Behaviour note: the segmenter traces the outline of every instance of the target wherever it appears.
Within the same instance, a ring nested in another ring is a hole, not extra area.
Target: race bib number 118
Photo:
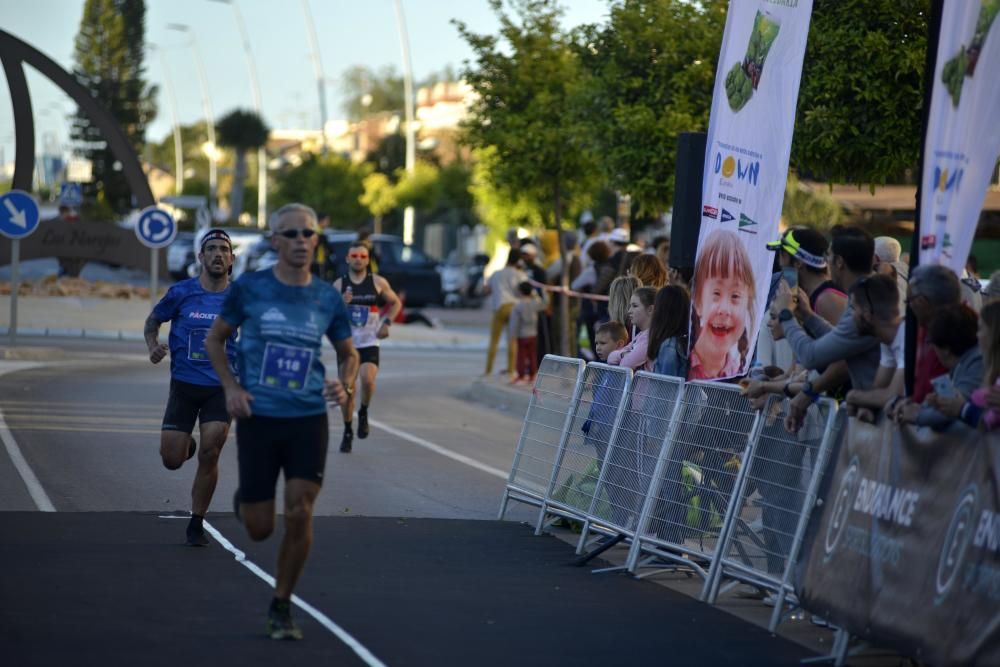
[[[314,352],[310,349],[271,343],[267,343],[264,353],[260,381],[261,385],[289,391],[300,391],[304,389],[312,363]]]

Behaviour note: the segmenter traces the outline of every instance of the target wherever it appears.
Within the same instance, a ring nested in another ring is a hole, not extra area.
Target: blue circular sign
[[[19,239],[30,235],[38,226],[40,215],[37,203],[29,193],[19,190],[12,190],[0,196],[0,233],[12,239]]]
[[[136,234],[141,243],[150,248],[156,249],[165,247],[172,243],[177,234],[177,225],[172,216],[164,210],[151,206],[142,211],[135,227]]]

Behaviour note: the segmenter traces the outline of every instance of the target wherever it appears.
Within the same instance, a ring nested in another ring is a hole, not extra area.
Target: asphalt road
[[[341,427],[339,411],[330,413],[331,441],[326,483],[317,508],[317,515],[344,515],[488,519],[495,517],[523,417],[469,402],[461,398],[481,364],[481,353],[385,350],[376,395],[371,407],[372,433],[367,440],[356,439],[351,455],[337,452]],[[192,461],[174,473],[161,467],[158,454],[159,431],[170,376],[167,364],[152,366],[142,353],[142,345],[74,345],[65,361],[0,376],[0,409],[28,464],[58,511],[168,511],[189,509],[190,484],[195,468]],[[17,483],[10,459],[0,456],[0,507],[10,510],[35,509],[23,484]],[[236,484],[236,446],[231,434],[220,465],[220,481],[210,511],[228,511]]]

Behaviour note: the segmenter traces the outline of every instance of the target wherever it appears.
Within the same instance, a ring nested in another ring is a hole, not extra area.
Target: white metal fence
[[[763,410],[756,411],[737,385],[696,382],[617,367],[548,355],[541,364],[500,508],[501,519],[511,499],[538,507],[537,534],[554,516],[574,519],[583,526],[577,552],[584,550],[591,535],[623,536],[631,541],[626,566],[630,572],[683,567],[705,578],[702,597],[713,604],[727,580],[746,582],[778,594],[771,630],[779,623],[786,597],[791,595],[790,574],[839,424],[836,403],[825,398],[811,407],[804,427],[795,435],[783,428],[788,400],[771,396]]]

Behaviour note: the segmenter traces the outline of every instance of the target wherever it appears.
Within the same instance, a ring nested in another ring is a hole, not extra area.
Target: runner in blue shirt
[[[278,252],[278,263],[271,269],[243,275],[234,283],[206,340],[207,351],[224,387],[228,412],[237,419],[237,442],[239,457],[239,487],[233,503],[252,540],[269,538],[275,526],[275,493],[278,474],[285,472],[285,531],[279,553],[274,596],[268,614],[268,632],[272,639],[300,639],[302,634],[291,619],[290,601],[311,547],[313,507],[323,480],[328,442],[327,401],[339,404],[348,399],[344,381],[328,379],[320,358],[322,337],[326,335],[337,352],[342,378],[355,378],[359,363],[343,298],[331,286],[309,273],[319,236],[315,211],[301,204],[287,204],[271,216],[272,243]],[[240,327],[238,350],[239,381],[234,377],[225,354],[225,341]]]
[[[146,320],[144,332],[151,362],[157,365],[169,352],[171,377],[169,397],[161,428],[160,454],[164,467],[175,471],[199,449],[192,435],[195,421],[199,422],[201,441],[197,470],[192,488],[192,515],[186,531],[186,543],[191,546],[208,545],[202,524],[217,483],[219,455],[228,435],[230,418],[226,410],[224,391],[217,375],[211,366],[204,344],[205,337],[218,314],[229,289],[229,276],[233,261],[231,239],[223,230],[212,229],[202,237],[199,258],[203,270],[198,277],[179,282],[171,287]],[[171,322],[168,345],[159,343],[159,328],[165,322]],[[235,361],[235,333],[228,343],[226,351],[229,365]]]

